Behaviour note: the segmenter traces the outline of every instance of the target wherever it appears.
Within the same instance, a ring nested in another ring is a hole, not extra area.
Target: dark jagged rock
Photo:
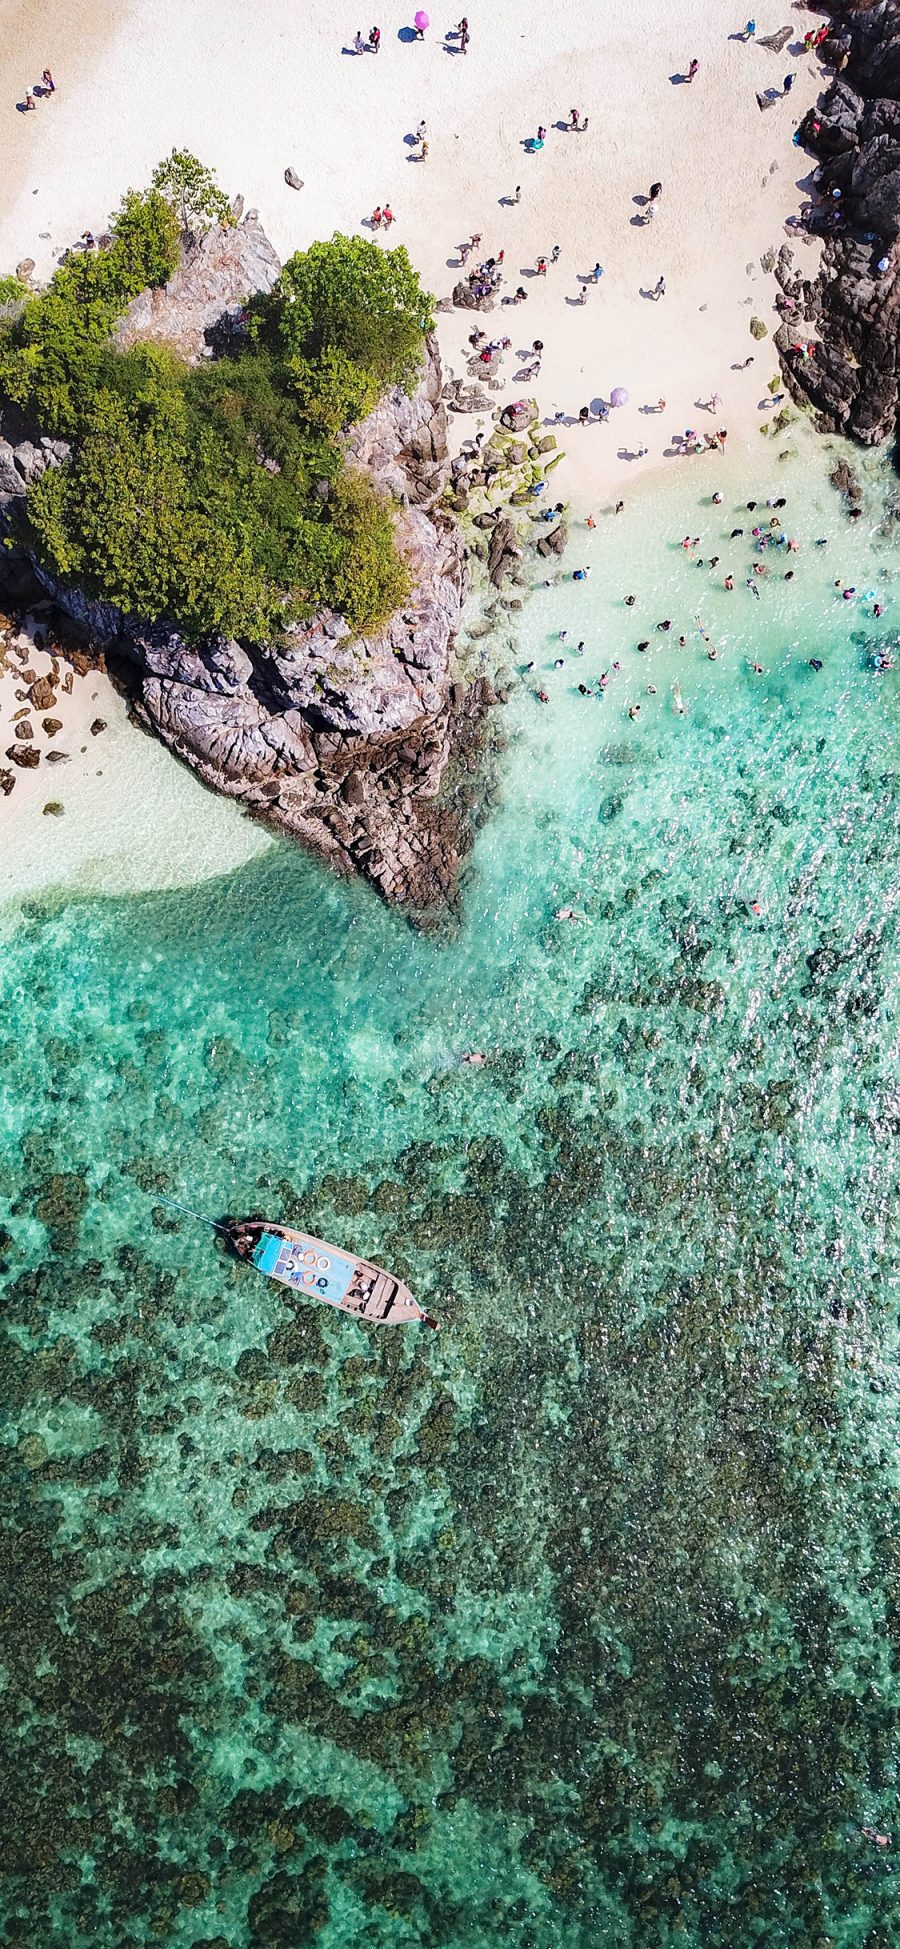
[[[495,305],[495,299],[492,293],[486,293],[478,297],[473,288],[466,280],[460,280],[453,289],[452,298],[453,305],[458,308],[472,309],[480,312],[493,310]]]
[[[327,608],[270,644],[209,641],[189,645],[174,627],[152,627],[36,573],[90,643],[111,647],[134,692],[134,714],[210,785],[347,872],[361,872],[389,901],[424,908],[449,898],[472,833],[465,792],[446,805],[438,793],[456,748],[472,754],[484,705],[478,690],[449,682],[454,644],[467,583],[463,545],[455,523],[440,504],[450,473],[438,352],[431,341],[419,386],[410,397],[397,388],[348,436],[348,457],[394,499],[398,546],[412,573],[409,599],[376,636],[353,639],[344,618]],[[279,264],[252,211],[242,224],[214,231],[190,246],[178,271],[162,291],[144,293],[130,306],[115,337],[123,347],[140,338],[164,341],[195,362],[225,342],[251,291],[272,288]],[[0,442],[0,514],[21,499],[31,481],[69,455],[65,442]],[[515,529],[507,522],[495,567],[504,575],[519,563]],[[8,754],[18,764],[37,762],[15,750]]]
[[[800,139],[819,157],[818,202],[811,215],[811,228],[824,231],[826,239],[819,277],[798,286],[794,316],[815,322],[820,338],[808,354],[806,334],[785,323],[775,338],[791,394],[817,408],[822,426],[846,432],[864,444],[879,444],[894,436],[900,403],[900,269],[896,261],[900,222],[900,0],[879,0],[867,10],[834,5],[835,27],[822,53],[840,71],[819,108],[810,111],[801,126]]]
[[[495,525],[491,534],[488,562],[488,571],[491,582],[496,587],[500,587],[504,578],[517,568],[521,558],[521,551],[514,522],[508,517],[502,517]]]

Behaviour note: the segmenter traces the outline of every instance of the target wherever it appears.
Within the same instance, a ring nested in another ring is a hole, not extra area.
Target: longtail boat
[[[403,1281],[370,1263],[303,1232],[263,1220],[225,1218],[220,1227],[235,1254],[263,1274],[290,1289],[295,1295],[330,1306],[374,1325],[424,1324],[438,1331],[440,1323],[416,1301]]]

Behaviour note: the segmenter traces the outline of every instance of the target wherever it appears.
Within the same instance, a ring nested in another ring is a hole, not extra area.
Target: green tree
[[[128,191],[113,221],[113,250],[123,285],[133,294],[147,286],[165,285],[179,261],[179,236],[178,219],[171,205],[157,189],[144,192]]]
[[[214,173],[189,152],[173,149],[169,157],[159,164],[153,173],[152,188],[162,196],[175,212],[180,230],[184,232],[207,228],[216,223],[229,224],[232,220],[229,200],[216,184]]]
[[[149,284],[167,281],[178,259],[178,240],[170,209],[159,195],[129,192],[113,224],[111,246],[101,251],[71,253],[55,273],[46,291],[28,298],[22,315],[0,331],[0,390],[33,415],[46,432],[71,436],[89,409],[99,381],[107,343],[115,322],[135,295]]]
[[[386,251],[369,240],[336,233],[330,242],[319,242],[288,260],[272,296],[258,307],[263,329],[274,329],[303,397],[311,397],[309,366],[312,360],[328,375],[329,414],[345,388],[350,417],[358,416],[349,367],[357,366],[356,390],[366,411],[384,389],[394,384],[412,385],[421,362],[425,335],[433,326],[431,299],[423,292],[404,247]]]

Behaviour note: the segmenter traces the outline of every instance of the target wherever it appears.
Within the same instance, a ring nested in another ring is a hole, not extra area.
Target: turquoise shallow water
[[[898,1500],[896,861],[899,673],[871,670],[871,641],[900,632],[877,472],[856,533],[813,473],[787,523],[802,542],[795,581],[747,594],[748,545],[722,541],[742,516],[710,507],[704,470],[682,474],[579,541],[592,581],[539,592],[523,613],[516,662],[536,662],[505,714],[506,752],[464,889],[463,921],[429,938],[286,848],[193,890],[107,902],[61,891],[5,911],[2,961],[3,1386],[9,1410],[0,1650],[7,1777],[0,1817],[6,1942],[48,1945],[480,1945],[582,1949],[595,1945],[892,1945],[900,1927],[897,1802],[900,1515]],[[157,1200],[160,1191],[209,1211],[266,1206],[399,1269],[445,1321],[441,1338],[370,1332],[314,1311],[297,1314]],[[731,597],[677,547],[688,524],[739,572]],[[835,595],[834,576],[884,590],[885,616]],[[621,661],[602,702],[574,688]],[[695,612],[721,649],[709,662]]]

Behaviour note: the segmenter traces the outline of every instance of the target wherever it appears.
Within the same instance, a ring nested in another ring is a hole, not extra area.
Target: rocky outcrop
[[[420,385],[410,397],[397,388],[348,439],[348,457],[393,498],[397,541],[411,572],[410,598],[377,636],[353,639],[344,618],[327,609],[270,644],[215,640],[189,645],[175,628],[154,628],[40,576],[63,610],[129,674],[135,715],[210,785],[345,870],[363,873],[389,901],[425,908],[451,895],[469,835],[462,794],[438,797],[454,752],[471,752],[489,695],[482,686],[451,682],[452,653],[466,587],[463,545],[454,520],[438,505],[450,474],[437,344],[430,343]],[[253,289],[271,288],[280,267],[252,212],[242,225],[214,232],[192,247],[165,291],[144,294],[129,308],[116,337],[123,347],[142,337],[163,340],[196,361],[218,344]],[[0,443],[0,511],[19,502],[32,478],[68,455],[64,443]]]
[[[241,223],[224,228],[218,225],[190,243],[175,274],[164,287],[145,290],[132,301],[115,334],[114,342],[123,350],[141,339],[167,345],[182,357],[193,362],[210,353],[238,322],[248,295],[273,289],[282,266],[259,223],[257,213],[251,210]]]
[[[900,401],[900,0],[878,0],[868,9],[835,6],[832,31],[821,52],[839,72],[820,106],[809,113],[801,126],[800,139],[819,159],[815,198],[808,215],[809,228],[825,237],[821,268],[815,280],[783,279],[783,323],[775,339],[793,397],[816,407],[822,427],[843,431],[865,444],[881,443],[895,436]],[[806,319],[815,337],[796,325]]]

